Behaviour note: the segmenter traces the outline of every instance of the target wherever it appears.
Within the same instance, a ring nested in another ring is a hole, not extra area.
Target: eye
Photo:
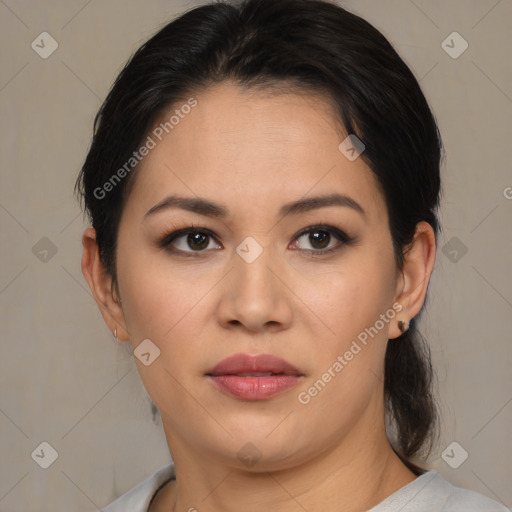
[[[294,239],[296,240],[293,244],[294,248],[311,253],[315,255],[319,255],[333,252],[340,249],[344,245],[350,244],[353,240],[347,234],[335,227],[326,225],[310,226],[303,231]]]
[[[325,225],[318,225],[308,227],[295,236],[294,241],[291,245],[291,249],[297,249],[303,252],[307,252],[315,256],[335,252],[345,245],[352,244],[355,240],[339,229],[333,226]],[[218,249],[222,249],[213,232],[205,228],[201,228],[194,226],[174,231],[164,236],[158,244],[159,247],[177,255],[188,256],[197,256],[201,253],[211,250]]]
[[[220,244],[217,243],[213,233],[206,229],[199,229],[191,227],[191,228],[182,229],[165,236],[159,244],[160,247],[175,253],[188,253],[187,255],[193,255],[190,253],[197,253],[216,248],[221,248]]]

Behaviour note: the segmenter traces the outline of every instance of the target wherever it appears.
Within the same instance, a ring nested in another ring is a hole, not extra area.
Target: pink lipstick
[[[270,354],[262,354],[254,356],[246,354],[236,354],[223,360],[207,373],[213,384],[222,391],[239,399],[256,401],[268,399],[297,385],[304,375],[293,366],[284,360]]]

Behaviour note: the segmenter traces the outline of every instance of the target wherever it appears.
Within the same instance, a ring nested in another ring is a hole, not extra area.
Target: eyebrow
[[[230,211],[224,206],[204,198],[192,198],[173,195],[165,198],[147,211],[144,217],[145,219],[155,214],[171,208],[178,208],[205,216],[221,218],[226,218]],[[315,196],[287,203],[280,208],[279,213],[280,218],[307,212],[319,208],[334,206],[349,207],[365,217],[365,212],[361,205],[349,196],[337,194]]]

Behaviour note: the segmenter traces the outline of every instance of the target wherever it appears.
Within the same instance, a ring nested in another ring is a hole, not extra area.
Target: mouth
[[[285,360],[269,354],[262,354],[254,356],[246,354],[236,354],[224,360],[205,374],[218,390],[235,398],[253,401],[267,399],[284,392],[297,385],[304,376],[299,370]]]
[[[239,373],[225,374],[226,375],[235,375],[241,377],[264,377],[280,375],[294,375],[290,373],[279,372],[273,373],[275,372],[243,372]],[[212,376],[218,376],[219,374],[215,375]]]

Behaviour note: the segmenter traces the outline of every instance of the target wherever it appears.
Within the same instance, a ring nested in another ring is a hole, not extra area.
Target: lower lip
[[[255,377],[243,377],[235,375],[219,375],[210,377],[214,384],[223,391],[238,398],[248,400],[262,400],[267,399],[285,391],[297,385],[301,378],[299,375],[282,375]]]

